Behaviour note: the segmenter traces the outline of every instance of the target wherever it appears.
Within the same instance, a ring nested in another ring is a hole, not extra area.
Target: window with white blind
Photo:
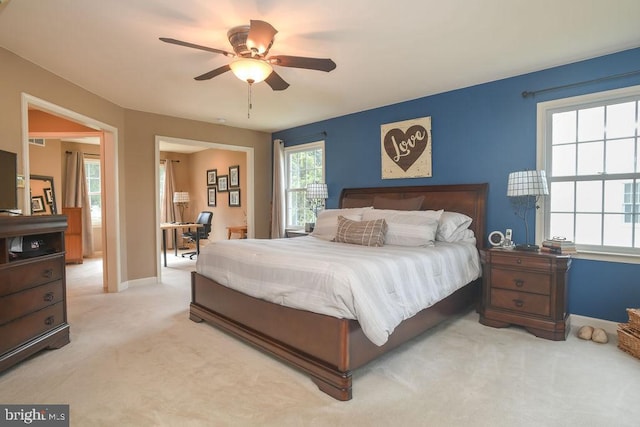
[[[286,203],[286,228],[303,228],[306,222],[312,223],[315,222],[315,217],[308,200],[306,198],[306,189],[307,185],[315,182],[320,183],[325,183],[324,162],[324,141],[320,141],[285,148],[285,171],[286,181],[285,185]]]
[[[543,225],[541,239],[559,236],[575,241],[578,251],[587,254],[609,254],[627,256],[640,256],[640,170],[638,124],[640,116],[640,87],[623,89],[538,104],[539,137],[538,141],[539,167],[546,171],[550,194],[544,205],[540,219]]]

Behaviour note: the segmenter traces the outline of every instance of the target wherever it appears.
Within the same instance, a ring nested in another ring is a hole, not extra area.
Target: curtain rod
[[[598,83],[604,81],[636,75],[640,73],[640,69],[635,71],[603,77],[591,80],[574,83],[533,91],[522,91],[522,97],[526,98],[530,96],[535,96],[536,94],[543,93],[551,91],[584,85],[594,83]]]
[[[100,154],[88,153],[82,152],[83,155],[88,156],[86,155],[91,156],[100,157]],[[67,151],[64,153],[68,154],[72,154],[74,152],[70,151]]]
[[[313,133],[305,135],[299,136],[292,138],[294,141],[299,140],[305,140],[309,138],[310,137],[312,137],[320,135],[324,137],[328,136],[326,131],[321,131],[319,132]]]
[[[181,161],[179,160],[169,160],[172,162],[178,163]],[[161,162],[165,162],[169,159],[161,159]]]

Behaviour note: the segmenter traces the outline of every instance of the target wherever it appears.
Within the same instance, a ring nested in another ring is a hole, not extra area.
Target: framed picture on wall
[[[206,180],[207,186],[217,185],[217,169],[210,169],[212,170],[207,170],[206,175]]]
[[[216,205],[216,187],[208,187],[207,190],[207,201],[208,206],[215,207]]]
[[[229,206],[232,207],[239,207],[241,206],[240,197],[240,189],[232,189],[234,190],[229,190]]]
[[[229,191],[228,182],[228,175],[222,175],[217,178],[218,185],[217,183],[218,192],[225,192]]]
[[[45,212],[45,207],[44,200],[43,196],[33,196],[31,199],[32,208],[32,212],[35,213],[40,213]]]
[[[236,166],[230,166],[229,169],[229,187],[231,188],[235,188],[239,187],[239,165],[234,165]]]

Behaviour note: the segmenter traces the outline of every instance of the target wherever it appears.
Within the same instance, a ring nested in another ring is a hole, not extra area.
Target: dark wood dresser
[[[483,266],[483,291],[480,312],[480,323],[497,328],[520,325],[536,336],[552,340],[565,340],[570,330],[567,308],[567,281],[571,258],[567,255],[557,255],[535,252],[498,249],[481,250]]]
[[[49,216],[0,216],[0,372],[1,372],[39,351],[48,348],[59,348],[69,343],[69,326],[67,322],[65,268],[64,233],[67,227],[67,218],[63,215],[51,215]]]

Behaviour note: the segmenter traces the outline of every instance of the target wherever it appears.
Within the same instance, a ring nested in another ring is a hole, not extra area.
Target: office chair
[[[194,232],[190,230],[182,234],[182,237],[186,239],[190,242],[196,242],[196,232],[199,240],[207,239],[211,231],[212,227],[212,221],[213,213],[210,211],[202,211],[194,223],[203,224],[203,227],[196,228]],[[197,251],[190,252],[182,253],[182,257],[189,256],[190,259],[197,255]]]

